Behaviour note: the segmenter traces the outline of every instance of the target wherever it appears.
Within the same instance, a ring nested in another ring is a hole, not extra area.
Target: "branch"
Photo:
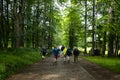
[[[120,9],[120,3],[116,0],[114,0],[115,2],[118,6]]]

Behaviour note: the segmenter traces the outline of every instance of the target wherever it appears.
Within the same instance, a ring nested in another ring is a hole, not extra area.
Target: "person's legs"
[[[71,56],[67,55],[67,60],[69,64],[70,61],[70,57]]]
[[[77,60],[77,56],[74,55],[74,63],[78,62],[75,60]]]
[[[42,52],[42,60],[44,60],[45,56],[44,52],[43,54]]]
[[[64,63],[66,60],[66,55],[64,55]]]
[[[76,62],[78,62],[78,56],[76,56]]]
[[[53,61],[57,62],[58,55],[55,55],[55,60]]]
[[[42,55],[42,59],[44,60],[46,55],[47,54],[43,52]]]
[[[54,62],[56,62],[56,55],[54,55]]]

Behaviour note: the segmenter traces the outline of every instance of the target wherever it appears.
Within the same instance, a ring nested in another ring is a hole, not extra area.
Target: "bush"
[[[10,75],[14,73],[25,66],[33,63],[40,59],[40,52],[38,52],[38,50],[23,48],[19,48],[21,49],[13,49],[15,50],[11,49],[5,50],[4,51],[0,51],[0,80],[3,80]]]

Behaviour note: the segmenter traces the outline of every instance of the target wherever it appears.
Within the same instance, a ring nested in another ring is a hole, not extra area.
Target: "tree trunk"
[[[24,12],[25,4],[25,0],[20,0],[20,4],[21,4],[19,7],[19,30],[20,34],[19,32],[20,36],[20,41],[19,45],[20,47],[24,47]]]
[[[34,30],[34,19],[32,23],[31,18],[31,6],[27,1],[26,5],[27,3],[26,8],[26,16],[25,14],[26,18],[26,24],[27,22],[26,26],[27,26],[25,29],[26,35],[23,37],[25,37],[26,47],[28,47],[33,46],[33,42],[32,42],[33,40],[34,33],[32,32],[31,34],[30,31],[35,31]],[[30,44],[32,43],[32,45]]]
[[[46,26],[46,10],[47,4],[46,0],[44,2],[44,12],[43,17],[44,15],[43,22],[43,27],[47,27]],[[46,32],[45,28],[43,28],[42,33],[41,39],[42,37],[41,41],[42,39],[42,46],[45,46],[45,36],[46,38],[45,33],[46,35],[45,31]]]
[[[102,35],[104,35],[103,39],[102,48],[102,56],[106,55],[105,54],[106,48],[106,32],[104,32],[104,34]]]
[[[12,15],[12,21],[11,25],[12,23],[11,32],[12,32],[11,37],[11,44],[12,48],[15,48],[16,43],[15,45],[16,42],[15,37],[14,24],[14,12]],[[10,12],[13,12],[13,6],[11,4],[11,9],[12,11]]]
[[[75,32],[72,22],[71,22],[69,26],[69,46],[72,50],[73,49],[75,42]]]
[[[32,37],[32,47],[35,48],[35,31],[34,33],[35,29],[35,26],[34,28],[35,24],[35,22],[34,20],[32,27],[33,25],[32,30],[33,30]],[[28,44],[29,44],[29,43],[28,42]]]
[[[10,30],[9,23],[9,8],[8,10],[9,6],[8,7],[9,3],[7,0],[7,12],[6,10],[7,14],[7,18],[6,22],[7,20],[5,27],[6,27],[4,32],[5,34],[4,33],[5,38],[4,43],[4,48],[8,48],[9,35],[9,28]]]
[[[87,0],[85,0],[85,30],[84,37],[85,35],[84,39],[85,37],[84,43],[84,47],[85,51],[84,49],[84,55],[87,54]]]
[[[95,34],[95,28],[94,30],[95,26],[95,0],[93,0],[93,10],[92,23],[92,54],[94,54],[95,42],[94,38]]]
[[[119,48],[119,36],[116,36],[115,45],[115,52],[116,56],[120,55],[118,54]]]
[[[49,18],[49,22],[48,31],[48,49],[52,49],[52,34],[51,29],[53,22],[53,14],[52,10],[53,12],[52,2],[50,2],[50,8],[49,6],[51,18]]]
[[[113,48],[114,44],[115,36],[113,27],[111,25],[112,25],[111,23],[115,23],[114,22],[114,15],[113,2],[111,2],[110,11],[109,9],[110,17],[110,25],[111,24],[110,26],[109,25],[110,29],[108,39],[108,56],[114,56],[115,55],[114,52],[114,46]]]
[[[0,41],[0,49],[4,48],[3,47],[2,40],[3,42],[3,0],[1,0],[0,3],[1,4],[0,7],[0,38],[1,36]]]
[[[40,15],[39,4],[40,4],[38,0],[38,2],[36,8],[37,12],[36,13],[36,21],[35,32],[35,36],[36,34],[35,39],[35,48],[38,48],[39,46],[39,34],[38,30],[39,24],[39,19]]]
[[[108,40],[109,38],[108,43],[108,56],[114,56],[114,46],[113,48],[115,36],[111,33],[109,33]]]
[[[14,0],[13,12],[14,18],[14,27],[15,39],[15,46],[17,49],[20,45],[20,31],[19,24],[19,20],[17,12],[17,0]]]

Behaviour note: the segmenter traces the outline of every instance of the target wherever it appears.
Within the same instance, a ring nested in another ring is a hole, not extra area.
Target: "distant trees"
[[[119,16],[119,11],[118,9],[119,5],[116,5],[119,4],[119,0],[118,3],[115,2],[117,1],[111,0],[108,1],[104,0],[106,1],[100,0],[102,1],[96,1],[96,9],[95,9],[97,14],[96,15],[101,18],[98,19],[96,16],[95,20],[96,18],[96,26],[95,35],[97,35],[97,43],[94,45],[98,45],[95,47],[98,48],[101,50],[101,54],[104,55],[105,55],[105,51],[107,50],[108,52],[108,56],[117,56],[119,53],[118,52],[120,44],[119,41],[119,36],[120,38],[118,29],[119,23],[119,18],[118,18],[120,15]]]
[[[69,17],[68,30],[68,37],[69,41],[69,45],[72,49],[74,46],[79,46],[77,45],[78,43],[77,42],[79,38],[77,35],[77,33],[80,29],[79,30],[80,26],[80,21],[81,23],[80,18],[79,11],[77,11],[77,7],[75,8],[71,7],[69,13],[67,17]]]
[[[66,5],[64,5],[64,3],[61,4],[67,8],[63,10],[65,12],[62,12],[66,14],[63,15],[63,24],[62,22],[63,26],[62,24],[63,30],[63,37],[62,38],[64,45],[68,46],[72,48],[75,46],[79,46],[79,40],[83,38],[79,35],[83,35],[83,29],[82,31],[83,27],[83,26],[81,22],[82,21],[81,16],[82,11],[80,11],[81,6],[79,4],[81,3],[78,2],[77,4],[77,2],[72,0],[70,3],[68,0],[68,6]]]
[[[54,13],[55,9],[53,8],[54,6],[54,0],[46,1],[48,0],[33,0],[35,1],[29,0],[1,0],[0,3],[1,4],[0,7],[0,37],[1,35],[0,42],[0,49],[4,48],[13,47],[11,48],[28,47],[33,47],[33,48],[45,45],[46,46],[50,48],[52,47],[53,33],[55,32],[53,32],[55,28],[53,27],[56,26],[52,24],[56,23],[54,21]]]
[[[120,7],[120,2],[116,0],[96,0],[84,0],[86,1],[80,0],[72,0],[71,2],[72,8],[68,6],[66,6],[66,14],[67,12],[69,16],[66,16],[65,21],[68,25],[62,25],[64,26],[68,26],[67,29],[64,27],[65,30],[68,30],[68,32],[66,31],[66,35],[64,34],[66,37],[64,37],[64,41],[65,40],[70,43],[69,46],[71,45],[74,46],[76,45],[76,42],[79,46],[83,47],[82,43],[83,43],[82,39],[79,38],[84,38],[84,45],[85,53],[88,53],[86,52],[87,47],[92,47],[92,53],[93,53],[95,49],[99,49],[102,55],[104,56],[106,53],[107,50],[108,52],[108,56],[117,56],[119,53],[119,45],[120,47],[119,39],[120,35],[118,34],[120,33],[119,29],[119,14],[120,12],[118,8]],[[77,33],[76,28],[76,27],[78,28],[79,26],[79,33]],[[79,7],[79,9],[78,9],[78,5],[85,6],[83,9],[83,7]],[[91,37],[92,41],[92,45],[91,42],[88,42]],[[84,30],[84,37],[81,35]],[[80,24],[79,25],[75,25],[78,24],[74,21],[76,21]],[[72,12],[72,10],[77,10],[77,12],[75,11]],[[83,29],[84,26],[82,25],[85,25],[85,28]],[[75,14],[78,12],[80,14]],[[79,18],[79,15],[83,15],[81,16]],[[79,37],[77,36],[76,35],[76,34],[80,36]],[[85,19],[83,22],[83,18]],[[64,0],[63,3],[61,4],[64,4]],[[72,38],[70,38],[71,35]],[[73,27],[74,24],[74,29]],[[77,7],[75,7],[76,5]],[[74,32],[74,36],[73,34]],[[67,42],[66,44],[68,44]],[[68,37],[69,36],[69,39]],[[77,38],[79,39],[76,39]]]
[[[63,44],[71,47],[72,49],[75,45],[76,46],[84,47],[85,53],[87,53],[87,47],[92,47],[93,50],[97,48],[100,50],[102,55],[104,56],[106,51],[108,51],[108,55],[111,56],[115,56],[119,55],[120,43],[120,38],[119,40],[120,34],[120,29],[119,25],[120,21],[120,10],[119,12],[120,5],[120,1],[114,0],[1,0],[0,3],[0,49],[5,49],[11,47],[11,48],[28,47],[38,48],[44,45],[51,49],[54,44],[56,45]]]

